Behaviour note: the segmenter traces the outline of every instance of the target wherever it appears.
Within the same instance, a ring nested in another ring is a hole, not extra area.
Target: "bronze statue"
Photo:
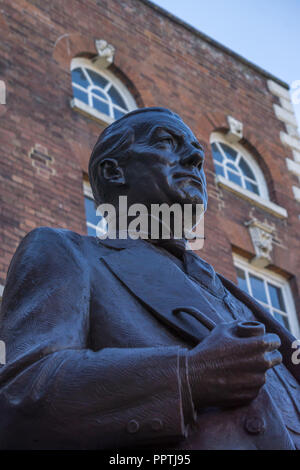
[[[0,337],[6,344],[7,364],[0,369],[0,448],[5,449],[108,449],[126,447],[188,449],[300,449],[299,390],[300,366],[293,363],[291,345],[295,338],[252,298],[222,276],[192,251],[186,249],[185,240],[110,239],[102,240],[65,230],[42,227],[32,231],[23,239],[11,262],[3,298]],[[194,135],[177,114],[163,108],[144,108],[128,114],[105,129],[92,152],[89,171],[95,201],[116,204],[119,195],[128,196],[128,204],[187,203],[206,205],[207,197],[203,166],[204,152]]]

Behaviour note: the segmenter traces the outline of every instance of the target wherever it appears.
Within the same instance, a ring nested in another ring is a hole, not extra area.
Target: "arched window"
[[[109,124],[123,116],[127,113],[137,108],[136,104],[133,98],[122,82],[107,70],[101,70],[96,67],[87,59],[79,59],[77,58],[72,60],[71,68],[73,95],[72,106],[104,122]]]
[[[212,153],[216,174],[224,178],[232,183],[265,199],[269,199],[268,192],[262,171],[252,156],[239,144],[233,145],[226,141],[226,136],[221,134],[213,133],[211,140]]]

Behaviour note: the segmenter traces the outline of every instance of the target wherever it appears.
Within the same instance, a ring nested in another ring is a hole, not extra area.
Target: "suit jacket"
[[[142,240],[111,240],[101,241],[92,237],[81,236],[73,232],[42,227],[31,232],[24,238],[12,259],[3,296],[0,337],[6,343],[7,363],[0,372],[0,449],[101,449],[144,446],[208,449],[288,449],[292,446],[285,428],[268,393],[263,390],[251,404],[231,410],[207,409],[200,413],[195,422],[186,422],[182,402],[182,354],[203,339],[209,332],[206,327],[191,317],[172,314],[175,308],[185,306],[201,308],[205,314],[205,304],[188,276],[160,250]],[[282,342],[281,350],[286,365],[300,382],[299,367],[291,362],[293,337],[249,296],[232,283],[220,276],[227,289],[251,308],[257,319],[265,324],[268,331],[278,333]]]

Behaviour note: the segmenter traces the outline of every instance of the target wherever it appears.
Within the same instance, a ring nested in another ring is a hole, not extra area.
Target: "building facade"
[[[131,110],[146,106],[165,106],[179,113],[205,147],[209,205],[205,218],[205,244],[199,255],[214,266],[217,271],[240,285],[263,304],[279,320],[299,337],[300,239],[300,139],[287,85],[158,7],[147,0],[77,0],[44,2],[40,0],[1,0],[0,5],[0,79],[6,94],[5,104],[0,104],[1,178],[1,233],[0,284],[4,286],[7,271],[12,255],[23,236],[35,227],[46,226],[65,228],[84,234],[94,235],[99,218],[96,214],[87,175],[89,156],[99,134],[108,124]]]

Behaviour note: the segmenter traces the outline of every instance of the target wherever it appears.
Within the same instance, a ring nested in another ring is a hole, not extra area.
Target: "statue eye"
[[[158,140],[162,143],[166,144],[172,147],[176,146],[175,145],[174,139],[171,137],[163,137]]]

